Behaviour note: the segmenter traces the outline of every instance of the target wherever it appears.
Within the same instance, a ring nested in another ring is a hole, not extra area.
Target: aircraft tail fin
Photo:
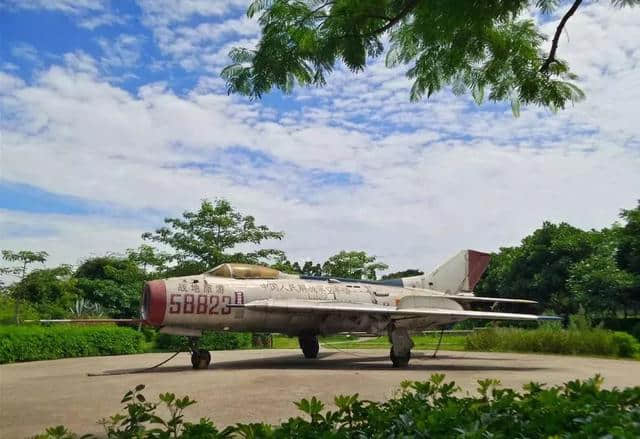
[[[406,287],[425,288],[444,292],[448,294],[458,294],[471,293],[489,264],[490,256],[489,254],[473,250],[462,250],[439,266],[429,274],[403,278],[401,283]]]

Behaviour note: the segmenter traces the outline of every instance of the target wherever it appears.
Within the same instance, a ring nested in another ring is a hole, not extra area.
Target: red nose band
[[[160,280],[146,282],[144,289],[144,295],[143,299],[144,303],[144,319],[150,324],[154,326],[162,326],[165,317],[166,305],[166,289],[165,282]]]

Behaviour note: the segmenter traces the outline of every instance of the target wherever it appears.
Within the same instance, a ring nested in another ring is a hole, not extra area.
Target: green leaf
[[[478,84],[476,84],[472,89],[472,96],[475,102],[479,105],[483,103],[484,97],[484,87]]]
[[[511,107],[512,113],[514,116],[515,117],[519,117],[520,115],[520,100],[517,98],[512,98],[511,103]]]

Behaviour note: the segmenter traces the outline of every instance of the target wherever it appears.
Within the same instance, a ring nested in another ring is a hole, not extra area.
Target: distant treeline
[[[500,297],[516,297],[537,300],[547,309],[561,315],[575,314],[582,309],[590,317],[609,317],[638,315],[640,308],[640,202],[635,209],[622,210],[620,216],[623,222],[601,230],[582,230],[566,223],[554,224],[547,222],[521,241],[519,246],[501,248],[499,252],[493,255],[489,267],[476,289],[479,295],[496,295]]]
[[[269,265],[284,272],[361,279],[376,279],[378,271],[388,269],[387,265],[363,251],[341,251],[322,263],[310,261],[291,262],[283,251],[259,246],[263,241],[283,239],[285,233],[257,224],[253,216],[240,214],[227,200],[216,199],[212,202],[204,200],[197,212],[185,211],[180,218],[166,218],[164,227],[141,235],[144,240],[158,244],[171,251],[161,251],[148,244],[116,254],[88,258],[76,267],[65,265],[52,268],[38,268],[48,257],[47,252],[26,250],[2,250],[5,267],[0,268],[0,274],[13,275],[16,281],[7,285],[0,285],[0,322],[6,323],[33,318],[100,317],[138,317],[140,293],[144,281],[155,278],[196,274],[225,262],[242,262]],[[551,312],[567,315],[583,310],[587,315],[596,317],[637,315],[640,308],[640,203],[637,208],[621,212],[622,223],[600,230],[585,231],[564,223],[558,224],[546,223],[522,240],[521,246],[502,248],[494,255],[486,273],[476,290],[481,294],[535,299]],[[389,278],[421,274],[418,270],[409,269],[383,276]],[[257,249],[250,252],[234,252],[235,247],[252,243]]]

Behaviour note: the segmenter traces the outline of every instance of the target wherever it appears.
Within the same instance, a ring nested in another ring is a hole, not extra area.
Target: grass
[[[391,345],[386,336],[368,338],[350,337],[342,335],[321,337],[319,338],[320,344],[327,348],[352,349],[388,349]],[[440,348],[441,350],[449,350],[460,351],[464,350],[466,336],[462,335],[454,335],[444,334]],[[438,342],[439,334],[424,334],[411,337],[415,344],[414,349],[423,350],[435,349]],[[280,335],[274,335],[274,348],[279,349],[299,349],[297,338]]]
[[[508,352],[524,352],[591,356],[617,358],[631,358],[640,359],[640,343],[628,334],[600,329],[564,329],[547,326],[534,329],[500,328],[481,330],[468,334],[444,334],[440,349],[453,351]],[[389,349],[391,345],[386,336],[367,338],[342,336],[320,337],[319,342],[324,348],[347,349]],[[435,350],[439,337],[438,333],[411,336],[417,350]],[[278,335],[274,335],[274,348],[283,349],[299,349],[297,338]]]

